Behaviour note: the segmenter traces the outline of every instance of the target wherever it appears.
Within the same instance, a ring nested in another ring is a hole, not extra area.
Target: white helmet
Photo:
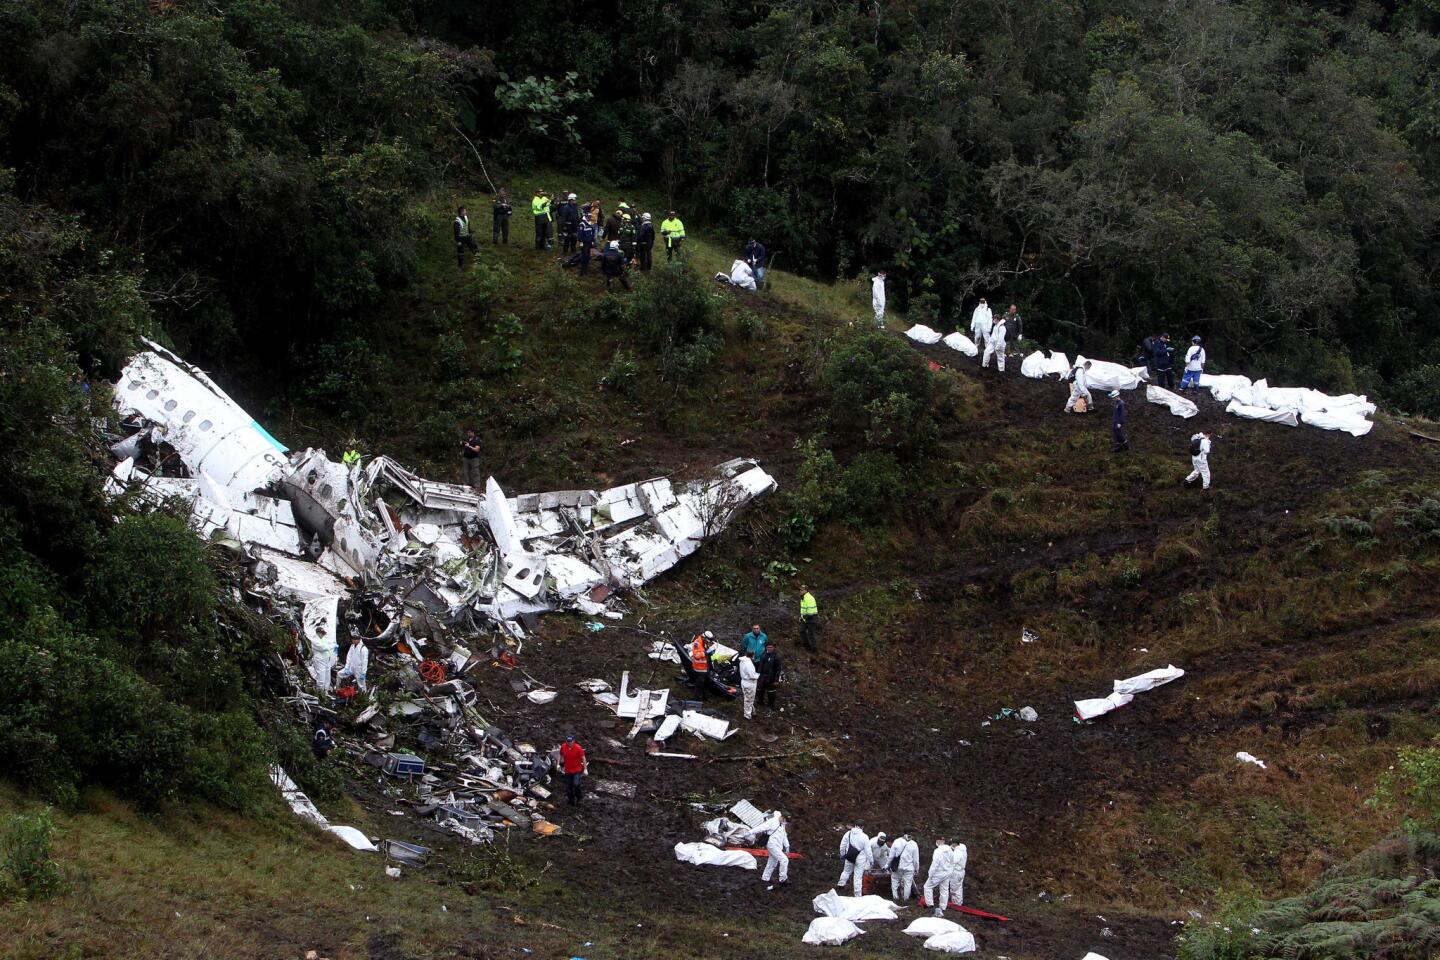
[[[609,244],[609,249],[619,249],[619,240],[612,240]]]
[[[706,630],[703,636],[707,639],[715,639],[712,631]]]
[[[572,192],[567,195],[567,200],[577,200],[577,195]]]

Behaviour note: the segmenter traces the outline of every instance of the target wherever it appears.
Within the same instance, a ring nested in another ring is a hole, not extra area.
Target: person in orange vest
[[[713,649],[714,636],[710,631],[695,635],[690,644],[687,651],[692,678],[699,690],[702,699],[708,699],[710,674],[710,654]]]

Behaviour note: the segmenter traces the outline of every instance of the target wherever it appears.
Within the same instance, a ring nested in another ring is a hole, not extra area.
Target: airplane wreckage
[[[601,490],[573,490],[508,497],[491,477],[483,495],[465,486],[422,479],[385,455],[352,466],[330,460],[323,450],[288,451],[202,371],[148,340],[150,349],[131,358],[114,387],[114,402],[128,434],[109,448],[117,461],[108,484],[110,494],[138,491],[141,499],[156,503],[179,499],[188,502],[198,534],[240,548],[252,561],[247,590],[298,612],[308,647],[302,657],[318,689],[328,692],[343,621],[369,643],[422,656],[428,640],[496,632],[523,639],[523,617],[564,608],[601,616],[615,593],[639,587],[669,569],[724,529],[743,505],[774,490],[775,480],[753,460],[728,460],[702,479],[678,485],[662,477]]]
[[[468,675],[486,662],[513,669],[532,617],[548,611],[573,610],[598,618],[623,618],[620,596],[670,569],[724,529],[745,504],[774,490],[776,482],[753,460],[730,460],[690,483],[658,478],[599,491],[575,490],[508,497],[492,477],[484,490],[421,479],[387,456],[336,464],[321,450],[288,451],[202,371],[154,343],[131,359],[112,390],[123,429],[106,437],[114,462],[106,492],[151,505],[184,503],[197,533],[245,558],[241,589],[253,607],[289,627],[296,640],[285,700],[311,723],[340,720],[348,732],[334,741],[397,782],[391,799],[428,821],[428,828],[476,843],[491,842],[497,830],[520,828],[545,836],[559,829],[543,815],[555,757],[509,737],[480,714]],[[359,850],[383,851],[387,861],[422,867],[430,850],[407,841],[385,840],[379,846],[354,827],[332,825],[278,765],[270,775],[291,810]],[[399,690],[382,702],[352,684],[330,691],[340,648],[356,638],[385,655]],[[548,703],[556,693],[513,680],[510,686],[535,703]],[[649,713],[635,725],[662,723]]]

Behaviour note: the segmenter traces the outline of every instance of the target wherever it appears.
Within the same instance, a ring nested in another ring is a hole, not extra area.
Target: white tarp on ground
[[[1173,392],[1152,384],[1146,386],[1146,398],[1149,402],[1167,406],[1171,413],[1182,418],[1192,417],[1198,415],[1198,408],[1195,403]]]
[[[1067,355],[1057,351],[1052,351],[1047,359],[1043,351],[1038,350],[1023,358],[1021,365],[1022,375],[1034,379],[1039,379],[1049,375],[1053,375],[1063,377],[1070,367]]]
[[[1107,960],[1107,958],[1094,952],[1088,952],[1081,960]]]
[[[1122,680],[1114,680],[1114,693],[1131,695],[1148,691],[1184,676],[1185,671],[1172,665],[1166,667],[1153,670],[1146,673]]]
[[[1273,410],[1244,403],[1237,398],[1230,400],[1225,411],[1229,414],[1243,418],[1272,422],[1293,426],[1298,426],[1298,416],[1294,410]]]
[[[1216,401],[1222,403],[1226,403],[1238,396],[1249,399],[1252,383],[1249,377],[1238,375],[1218,375],[1202,373],[1199,379],[1200,387],[1209,390]]]
[[[906,336],[913,340],[925,344],[934,344],[940,341],[942,337],[940,333],[922,324],[916,324],[906,331]]]
[[[752,854],[736,850],[721,850],[709,844],[701,842],[677,843],[673,849],[678,861],[703,866],[738,867],[754,871],[757,867],[757,860]]]
[[[917,918],[908,925],[903,932],[907,935],[927,938],[962,930],[961,925],[953,921],[939,917],[926,916]]]
[[[950,953],[965,953],[974,952],[977,948],[974,936],[968,931],[961,929],[953,932],[940,934],[928,938],[923,945],[926,950],[935,950]]]
[[[842,897],[832,889],[814,898],[812,905],[817,913],[823,916],[838,917],[853,921],[882,920],[891,920],[896,919],[897,904],[878,895],[868,895],[860,897]]]
[[[1137,388],[1143,382],[1131,369],[1117,363],[1090,359],[1091,367],[1087,374],[1087,385],[1093,390],[1128,390]],[[1083,365],[1088,359],[1077,354],[1076,365]]]
[[[1084,722],[1106,714],[1130,703],[1133,699],[1133,695],[1112,693],[1109,697],[1074,701],[1076,716]]]
[[[1357,412],[1337,412],[1303,409],[1299,413],[1301,421],[1308,425],[1323,429],[1343,431],[1357,437],[1366,435],[1373,428],[1373,423]]]
[[[976,356],[979,351],[977,345],[962,333],[954,332],[944,337],[943,341],[945,345],[966,355],[972,357]]]
[[[1267,769],[1267,764],[1253,755],[1245,751],[1240,751],[1235,754],[1235,759],[1242,762],[1252,764],[1263,769]]]
[[[815,945],[840,945],[857,936],[861,935],[864,931],[851,921],[835,917],[819,917],[812,921],[803,937],[803,943]]]

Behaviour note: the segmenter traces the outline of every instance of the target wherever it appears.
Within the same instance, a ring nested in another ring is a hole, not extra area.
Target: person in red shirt
[[[566,784],[567,800],[570,805],[578,805],[581,801],[583,776],[589,772],[584,748],[576,740],[574,734],[567,736],[566,741],[559,749],[562,770]]]

